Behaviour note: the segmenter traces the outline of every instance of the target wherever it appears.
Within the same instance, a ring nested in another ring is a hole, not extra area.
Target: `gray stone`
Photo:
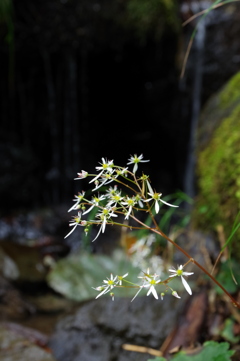
[[[59,322],[53,335],[50,340],[50,346],[57,361],[127,361],[131,360],[146,361],[147,357],[151,358],[149,355],[126,351],[121,348],[123,344],[131,344],[159,349],[164,340],[168,336],[176,322],[177,317],[184,306],[185,301],[188,296],[184,294],[181,300],[177,299],[170,295],[166,295],[163,301],[148,297],[138,297],[132,303],[130,298],[118,298],[114,302],[109,298],[102,298],[98,300],[89,301],[81,306],[74,314],[63,319]]]

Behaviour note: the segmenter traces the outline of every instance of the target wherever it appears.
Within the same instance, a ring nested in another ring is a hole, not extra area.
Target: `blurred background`
[[[186,218],[186,209],[192,212],[185,223],[199,230],[208,230],[224,241],[224,232],[231,233],[231,227],[238,212],[240,195],[238,178],[239,171],[239,117],[231,118],[234,122],[221,130],[224,137],[214,143],[215,131],[234,110],[239,103],[240,33],[240,3],[232,2],[212,10],[204,17],[194,16],[212,5],[212,1],[171,0],[0,0],[0,207],[1,273],[7,279],[16,283],[18,290],[32,294],[38,290],[49,292],[49,286],[68,297],[77,300],[87,299],[90,295],[78,297],[55,286],[60,279],[46,280],[47,274],[57,261],[76,251],[79,247],[81,237],[76,230],[69,240],[62,240],[67,231],[70,215],[66,212],[71,206],[73,196],[83,187],[87,191],[88,184],[72,180],[82,169],[91,172],[102,158],[114,159],[114,163],[124,166],[131,154],[141,154],[152,161],[143,165],[144,172],[149,175],[154,188],[165,196],[178,193],[183,203],[183,214],[162,224],[168,233],[172,224]],[[19,297],[23,312],[12,314],[5,306],[9,303],[1,300],[4,313],[11,319],[24,319],[27,314],[35,314],[39,306],[31,300],[29,308]],[[109,253],[109,242],[105,238],[99,246],[91,246],[90,252]],[[226,145],[233,134],[229,153],[218,149],[217,144]],[[121,239],[120,233],[109,237]],[[223,164],[232,164],[232,168],[224,168]],[[78,296],[84,291],[81,283]],[[226,94],[221,92],[229,84]],[[41,325],[39,329],[51,333]],[[101,260],[100,265],[108,261]],[[217,181],[210,185],[212,179]]]
[[[202,104],[239,69],[238,15],[235,11],[239,5],[224,6],[208,15],[198,37],[193,42],[184,77],[180,79],[186,47],[196,24],[196,20],[182,28],[183,22],[207,5],[201,1],[105,1],[53,0],[19,1],[1,0],[0,47],[1,74],[0,127],[1,154],[0,179],[1,212],[7,213],[13,209],[54,205],[69,201],[79,185],[72,181],[78,171],[82,169],[91,170],[103,156],[113,160],[117,163],[125,163],[132,153],[143,153],[146,159],[151,159],[149,171],[152,180],[165,194],[180,189],[190,192],[189,154],[192,150],[191,128]]]

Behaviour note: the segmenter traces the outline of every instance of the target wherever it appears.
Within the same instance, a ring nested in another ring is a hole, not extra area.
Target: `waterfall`
[[[189,141],[188,148],[186,164],[184,182],[184,188],[185,193],[191,197],[195,197],[195,183],[194,185],[196,158],[195,154],[196,146],[196,136],[198,125],[198,120],[200,112],[201,106],[201,93],[202,87],[203,65],[204,51],[206,32],[207,21],[207,17],[203,17],[197,24],[197,29],[196,34],[194,40],[194,66],[192,86],[192,107],[191,112]],[[192,12],[196,13],[202,10],[200,7],[202,3],[198,3],[197,7],[195,2],[190,3]],[[209,7],[204,4],[205,8]],[[189,61],[191,61],[191,53],[190,57]]]

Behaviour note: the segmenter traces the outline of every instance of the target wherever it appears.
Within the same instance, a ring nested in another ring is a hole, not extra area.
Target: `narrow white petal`
[[[93,242],[97,239],[101,231],[102,227],[103,226],[101,226],[96,236],[92,241]]]
[[[157,215],[158,213],[160,208],[158,202],[159,201],[155,201],[155,209]]]
[[[176,205],[173,205],[164,201],[161,199],[159,199],[161,202],[169,206],[174,207],[180,207]]]
[[[156,290],[153,285],[151,288],[151,291],[153,295],[155,298],[156,299],[158,299],[158,295]]]
[[[182,282],[187,292],[191,295],[192,295],[192,292],[190,287],[185,279],[181,276]]]
[[[144,200],[144,202],[148,202],[152,200],[152,198],[151,198]]]
[[[131,301],[132,302],[137,296],[144,286],[145,285],[143,285],[139,287],[139,289]]]
[[[194,272],[183,272],[182,275],[184,276],[188,276],[194,274]]]
[[[69,212],[78,208],[78,204],[80,203],[76,203],[67,211]]]
[[[95,205],[93,204],[91,207],[81,214],[84,215],[88,213],[93,209]]]
[[[106,226],[106,218],[104,218],[102,225],[101,229],[102,227],[102,233],[104,233]]]
[[[102,174],[103,173],[103,169],[99,174],[92,179],[91,180],[89,183],[91,183],[98,179]]]
[[[92,188],[92,192],[103,186],[106,182],[107,180],[107,178],[105,178],[102,182],[101,180],[97,186],[96,184],[96,186],[93,190]]]
[[[138,164],[136,163],[134,164],[133,173],[137,173],[136,172],[138,168]]]
[[[148,180],[147,179],[147,184],[149,191],[153,194],[154,193],[152,188]]]
[[[68,237],[72,232],[73,234],[73,232],[77,226],[79,224],[75,224],[75,225],[71,230],[64,238],[64,239]],[[70,225],[71,226],[74,224]]]
[[[109,287],[106,287],[106,289],[104,289],[101,293],[96,296],[96,299],[100,297],[102,295],[108,292],[110,289]]]
[[[130,214],[132,210],[132,206],[130,206],[128,211],[125,217],[125,219],[128,219]]]

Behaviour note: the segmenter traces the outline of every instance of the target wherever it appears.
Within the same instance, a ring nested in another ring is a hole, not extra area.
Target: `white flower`
[[[113,161],[114,160],[108,161],[104,159],[106,158],[102,158],[102,163],[98,163],[102,165],[101,166],[97,166],[96,169],[96,170],[105,171],[111,171],[113,166],[114,166]]]
[[[105,198],[105,196],[103,195],[96,197],[95,196],[93,197],[91,202],[88,203],[93,204],[82,214],[84,215],[90,212],[95,206],[99,206],[100,201],[104,200]]]
[[[183,269],[183,265],[180,265],[176,271],[175,267],[174,269],[169,269],[169,272],[173,272],[171,273],[173,274],[168,277],[174,277],[178,276],[181,277],[181,278],[183,285],[188,293],[191,295],[192,295],[192,292],[190,287],[187,282],[184,278],[183,276],[188,276],[193,274],[193,272],[184,272]]]
[[[138,204],[142,209],[144,206],[142,200],[143,202],[143,200],[139,194],[138,193],[135,197],[135,199],[138,203]]]
[[[105,184],[108,184],[114,181],[113,175],[114,171],[114,169],[112,169],[107,173],[101,174],[97,176],[92,180],[88,183],[91,183],[93,180],[95,184],[95,188],[91,191],[94,191],[101,187]],[[101,176],[101,180],[100,181],[97,179],[100,175]]]
[[[86,221],[81,221],[81,212],[78,212],[78,215],[73,217],[73,219],[69,224],[70,227],[73,226],[73,229],[63,238],[67,238],[75,229],[78,225],[85,225],[85,222]],[[80,224],[83,222],[84,224]]]
[[[155,202],[155,209],[156,213],[158,213],[160,209],[159,204],[159,202],[161,202],[169,206],[174,207],[179,207],[175,205],[173,205],[171,204],[166,202],[161,199],[162,193],[151,192],[147,193],[152,197],[144,201],[146,202],[150,202],[148,201],[154,200]]]
[[[111,208],[106,208],[106,207],[101,210],[103,211],[96,215],[96,217],[101,218],[99,219],[101,220],[96,222],[101,223],[101,226],[96,236],[92,242],[94,242],[98,237],[101,232],[104,233],[106,226],[107,222],[113,217],[117,217],[117,215],[113,212]]]
[[[100,296],[105,294],[114,288],[118,283],[117,281],[116,283],[117,276],[115,276],[114,279],[112,273],[110,276],[110,280],[108,277],[107,280],[103,280],[103,284],[104,283],[106,284],[95,288],[92,288],[98,291],[102,291],[96,296],[96,299],[100,297]]]
[[[152,293],[155,298],[158,299],[158,295],[156,290],[155,287],[159,282],[160,284],[160,279],[157,279],[155,278],[159,276],[155,274],[154,276],[150,277],[147,276],[146,279],[148,282],[148,284],[143,287],[150,287],[148,291],[147,296],[148,296]]]
[[[88,172],[87,172],[84,170],[82,170],[82,173],[78,173],[77,172],[78,176],[77,178],[74,178],[74,180],[77,180],[85,178],[88,176]]]
[[[78,192],[78,195],[73,196],[76,198],[72,200],[76,202],[75,203],[68,211],[69,212],[73,210],[78,209],[79,207],[80,202],[83,200],[85,193],[83,190],[82,193]]]
[[[134,164],[133,173],[137,173],[136,172],[138,168],[138,163],[143,162],[141,163],[145,162],[149,162],[149,160],[142,160],[143,158],[143,154],[142,154],[139,156],[138,157],[135,153],[134,156],[131,156],[128,163],[127,162],[128,166],[130,164]]]
[[[116,193],[108,196],[110,199],[109,203],[108,201],[108,206],[116,207],[114,206],[118,205],[116,204],[122,201],[123,197],[121,196],[121,192],[114,192]]]
[[[128,212],[126,212],[125,217],[125,219],[128,219],[133,207],[136,203],[135,197],[129,198],[128,196],[123,203],[122,201],[121,204],[127,206],[126,208],[128,208]]]
[[[118,189],[117,185],[115,183],[114,187],[110,186],[108,190],[106,192],[107,197],[110,197],[111,199],[111,196],[115,195],[119,192]]]
[[[89,183],[91,183],[97,180],[104,172],[107,173],[112,173],[113,171],[113,169],[112,169],[114,165],[113,162],[113,160],[109,161],[105,160],[105,158],[102,158],[102,162],[101,164],[100,162],[101,166],[97,166],[96,169],[96,170],[100,171],[100,173],[92,179]]]
[[[117,176],[122,175],[122,176],[126,176],[128,171],[127,172],[128,167],[120,169],[116,169],[116,172]]]
[[[139,289],[134,297],[131,302],[136,298],[140,291],[144,288],[149,288],[147,295],[148,296],[152,293],[155,298],[158,299],[158,296],[155,286],[160,283],[161,280],[159,279],[155,279],[159,276],[157,274],[151,275],[150,276],[149,269],[148,269],[146,273],[144,271],[144,276],[137,277],[144,279],[144,281],[143,285],[139,286]]]
[[[119,284],[121,287],[122,283],[122,280],[129,275],[128,274],[127,272],[126,274],[125,274],[122,276],[117,276],[118,278]]]

